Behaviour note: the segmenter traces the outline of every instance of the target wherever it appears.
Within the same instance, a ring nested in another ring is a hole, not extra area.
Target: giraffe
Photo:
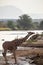
[[[2,54],[5,59],[6,64],[7,63],[7,59],[6,54],[8,50],[12,52],[14,56],[15,61],[15,65],[17,63],[16,56],[15,52],[17,48],[17,46],[21,45],[24,41],[25,42],[30,35],[34,34],[34,32],[28,32],[28,33],[24,38],[16,39],[15,39],[11,41],[5,41],[2,46],[4,50],[4,52]]]

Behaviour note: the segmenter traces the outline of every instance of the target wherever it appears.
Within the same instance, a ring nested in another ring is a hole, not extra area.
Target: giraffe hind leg
[[[6,53],[5,50],[2,54],[5,60],[5,61],[7,65],[7,60]]]

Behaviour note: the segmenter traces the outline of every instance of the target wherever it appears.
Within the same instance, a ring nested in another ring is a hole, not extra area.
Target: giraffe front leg
[[[6,65],[7,63],[6,51],[4,49],[4,52],[2,54],[5,59]]]
[[[14,60],[15,58],[15,64],[17,64],[16,55],[15,51],[17,50],[13,50]]]

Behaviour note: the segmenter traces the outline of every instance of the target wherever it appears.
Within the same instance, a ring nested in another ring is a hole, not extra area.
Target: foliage
[[[13,21],[8,21],[7,24],[7,26],[13,30],[14,30],[14,25]]]
[[[25,14],[21,16],[18,16],[21,18],[17,20],[18,26],[18,28],[26,30],[31,29],[32,25],[32,18],[31,20],[30,16],[27,15]]]
[[[39,27],[40,30],[43,30],[43,21],[41,21]]]
[[[39,28],[39,23],[37,22],[33,22],[33,29],[38,30]]]
[[[7,24],[2,21],[0,21],[0,27],[8,27],[5,25]]]
[[[17,21],[15,22],[12,20],[7,20],[7,22],[5,21],[0,21],[0,26],[1,30],[3,28],[10,28],[12,30],[43,30],[43,21],[39,22],[41,23],[37,22],[33,22],[31,17],[26,14],[19,16],[19,19],[15,20]]]

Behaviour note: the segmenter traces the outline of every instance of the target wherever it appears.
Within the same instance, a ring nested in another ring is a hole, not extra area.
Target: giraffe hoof
[[[6,61],[6,65],[9,65],[8,61],[7,63]]]

